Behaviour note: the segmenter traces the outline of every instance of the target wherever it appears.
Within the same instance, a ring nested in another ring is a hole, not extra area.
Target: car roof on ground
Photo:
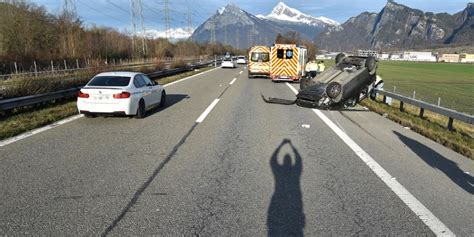
[[[110,72],[104,72],[97,75],[95,76],[114,76],[129,77],[133,77],[138,74],[144,74],[139,72],[120,71],[112,71]]]

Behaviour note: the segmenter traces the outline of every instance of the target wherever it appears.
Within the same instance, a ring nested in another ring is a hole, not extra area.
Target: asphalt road
[[[154,111],[145,119],[113,118],[81,118],[0,148],[0,235],[212,235],[216,236],[237,235],[252,236],[273,235],[434,235],[433,231],[359,157],[314,111],[302,107],[264,104],[259,93],[292,99],[294,95],[286,83],[274,83],[265,79],[248,79],[245,68],[236,69],[217,69],[167,87],[168,103],[166,108]],[[458,236],[474,236],[474,163],[452,151],[361,107],[345,111],[321,111],[390,174],[435,216]]]

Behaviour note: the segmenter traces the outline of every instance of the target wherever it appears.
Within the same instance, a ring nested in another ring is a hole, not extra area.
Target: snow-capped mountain
[[[278,3],[270,14],[266,16],[262,15],[253,15],[241,9],[234,4],[230,4],[217,10],[215,14],[198,27],[194,32],[192,37],[194,41],[203,42],[210,42],[213,38],[213,30],[215,33],[215,40],[222,43],[232,45],[239,48],[247,48],[251,46],[260,44],[269,45],[273,44],[278,34],[284,34],[291,31],[296,31],[301,38],[311,41],[315,39],[322,31],[329,27],[339,25],[339,23],[324,17],[314,17],[307,15],[280,2]]]
[[[271,13],[265,17],[261,15],[257,16],[257,17],[266,19],[270,20],[283,21],[306,24],[319,27],[334,26],[340,25],[338,22],[323,16],[319,17],[314,17],[303,13],[295,9],[288,6],[284,2],[279,2],[273,9]]]
[[[175,41],[188,39],[192,34],[192,31],[191,34],[188,30],[181,28],[176,28],[174,29],[170,29],[168,33],[168,34],[164,31],[152,30],[148,30],[143,33],[144,32],[138,32],[137,35],[139,36],[143,36],[143,35],[147,38],[153,39],[162,38],[166,38],[168,35],[170,41]]]

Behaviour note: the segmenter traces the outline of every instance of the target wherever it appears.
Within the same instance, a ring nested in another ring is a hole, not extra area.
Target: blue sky
[[[272,9],[280,0],[239,0],[229,1],[207,0],[169,0],[171,23],[171,28],[183,27],[187,26],[187,21],[186,12],[189,10],[192,14],[193,27],[196,27],[203,22],[219,8],[229,3],[233,3],[249,13],[266,15],[270,13]],[[378,12],[386,5],[386,0],[288,0],[284,2],[289,6],[297,9],[304,13],[315,16],[324,16],[342,23],[346,21],[349,17],[355,16],[365,11],[374,12]],[[122,30],[131,30],[129,8],[130,4],[130,0],[75,0],[78,14],[86,26],[96,25],[113,27]],[[451,14],[456,13],[464,9],[469,1],[463,0],[396,0],[396,2],[418,9],[437,13],[442,12],[446,12]],[[149,29],[164,30],[163,4],[164,0],[143,0],[144,4],[145,29]],[[46,7],[48,11],[54,14],[58,13],[62,8],[63,0],[29,0],[32,2]]]

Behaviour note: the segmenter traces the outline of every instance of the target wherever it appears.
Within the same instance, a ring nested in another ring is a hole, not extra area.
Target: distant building
[[[436,62],[437,60],[435,54],[434,56],[432,52],[422,52],[410,51],[406,51],[404,52],[401,60],[408,61],[429,62]]]
[[[390,55],[386,53],[382,53],[378,55],[378,59],[381,60],[389,60],[390,59]]]
[[[358,50],[357,55],[363,57],[367,57],[371,56],[377,58],[379,57],[378,52],[373,50]]]
[[[458,54],[440,54],[438,60],[440,62],[451,62],[458,63],[460,60],[460,55]]]
[[[464,54],[460,54],[459,58],[460,58],[459,62],[464,63],[473,63],[474,61],[474,54],[470,54],[462,53]]]
[[[329,59],[331,58],[327,58],[326,55],[316,55],[316,60],[324,60]]]
[[[390,56],[390,60],[397,61],[403,60],[403,54],[397,53],[392,54]]]

